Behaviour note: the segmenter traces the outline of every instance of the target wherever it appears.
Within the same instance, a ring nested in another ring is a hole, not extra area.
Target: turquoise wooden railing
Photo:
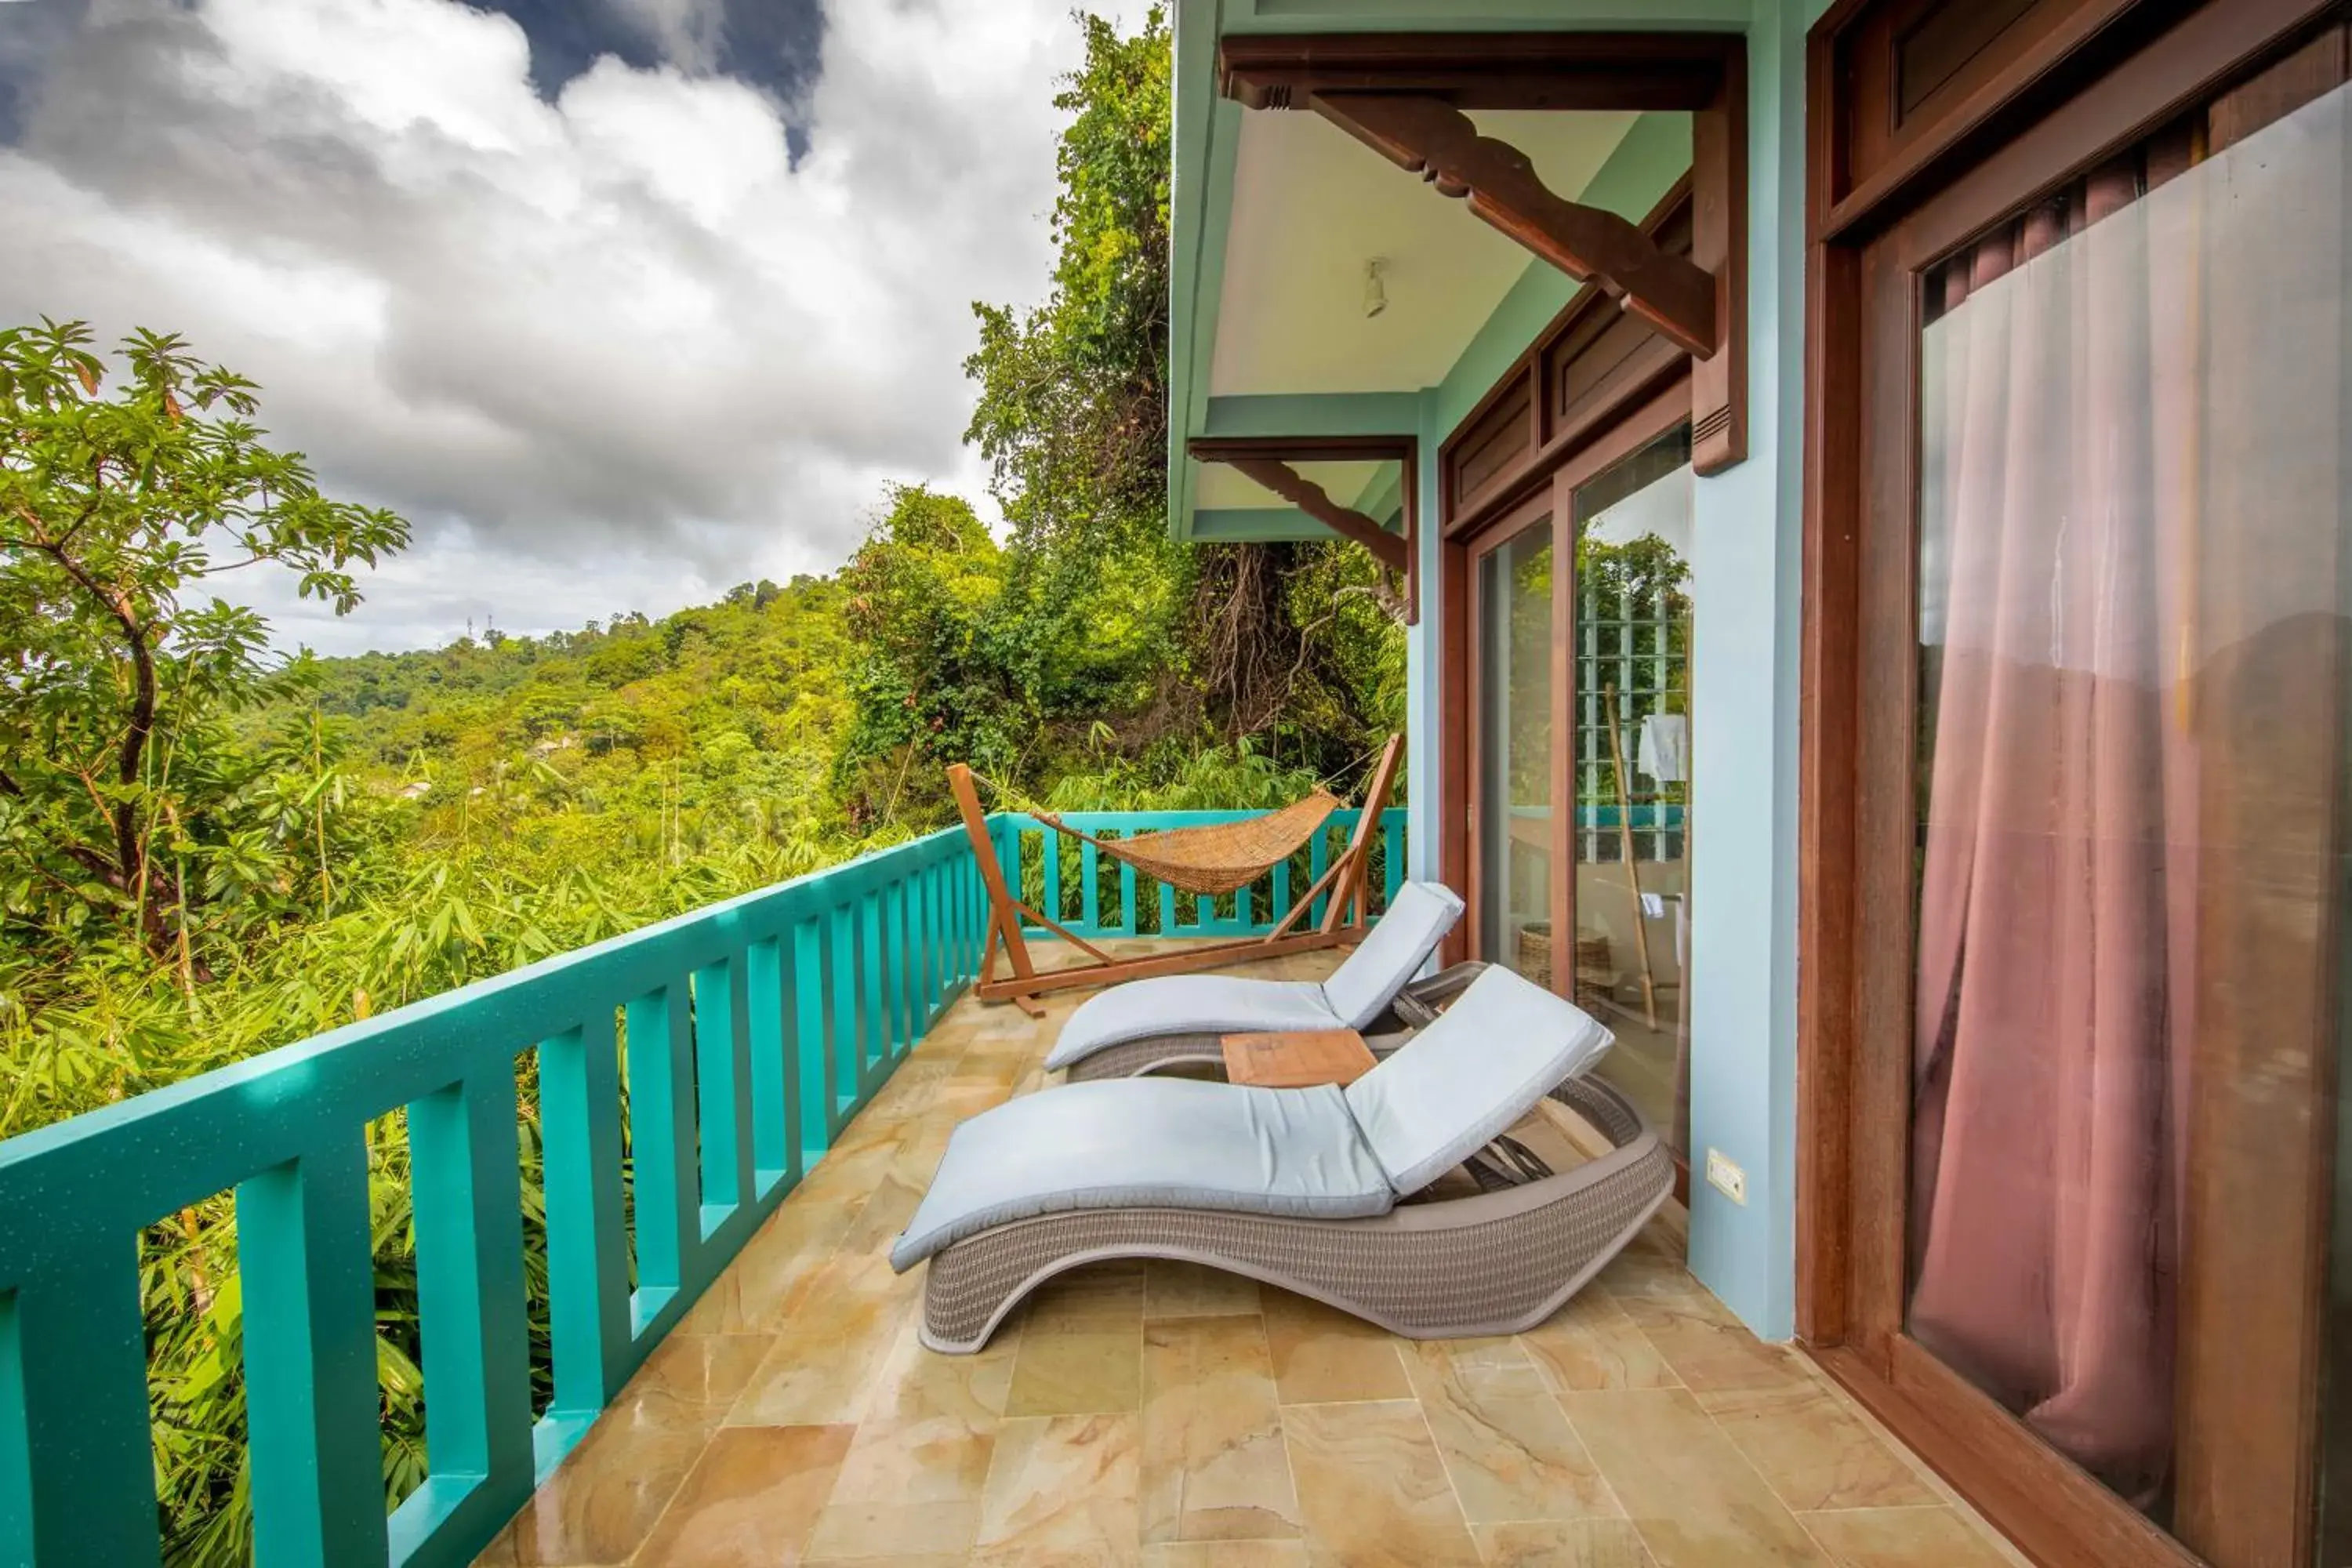
[[[1095,845],[1050,830],[1030,815],[1010,812],[993,815],[991,824],[1008,883],[1043,898],[1037,907],[1082,937],[1118,938],[1146,934],[1188,937],[1240,937],[1267,932],[1290,910],[1295,870],[1301,891],[1320,877],[1360,819],[1360,810],[1337,810],[1300,854],[1277,865],[1245,889],[1213,899],[1191,894],[1139,876],[1134,868],[1102,854]],[[1158,811],[1058,813],[1061,821],[1089,835],[1104,837],[1247,819],[1255,811]],[[1384,810],[1370,879],[1373,913],[1384,908],[1402,879],[1405,862],[1406,808],[1392,805]],[[1318,898],[1308,920],[1321,920],[1328,900]],[[1053,933],[1030,925],[1024,931],[1050,940]],[[1153,921],[1143,921],[1145,909],[1157,907]]]
[[[467,1563],[488,1542],[973,974],[984,928],[982,887],[961,829],[924,838],[370,1019],[0,1144],[0,1563],[127,1567],[160,1559],[137,1242],[142,1227],[233,1188],[243,1298],[251,1492],[259,1564]],[[382,1480],[365,1127],[400,1108],[407,1111],[426,1409],[429,1479],[386,1518]],[[544,1416],[532,1418],[518,1150],[518,1058],[538,1050],[554,1396]],[[620,1016],[626,1017],[628,1136],[634,1171],[635,1289],[625,1210]]]
[[[961,828],[915,841],[322,1035],[0,1144],[0,1563],[138,1565],[159,1560],[138,1243],[142,1229],[218,1194],[234,1192],[244,1310],[250,1487],[260,1568],[470,1563],[973,976],[984,937],[985,900]],[[387,1517],[383,1505],[365,1128],[395,1110],[406,1111],[426,1394],[428,1479]],[[545,1414],[532,1417],[517,1133],[519,1061],[537,1050],[554,1393]],[[1065,853],[1076,847],[1082,934],[1114,936],[1139,927],[1134,872],[1106,878],[1092,847],[1064,843],[1048,863],[1057,902]],[[1289,868],[1282,867],[1234,913],[1160,895],[1161,929],[1182,936],[1262,931],[1287,907]],[[1128,833],[1248,813],[1076,815],[1088,832]],[[992,825],[1002,854],[1043,856],[1034,820],[1001,816]],[[1402,878],[1404,816],[1384,816],[1380,902]],[[1317,875],[1351,812],[1306,856]],[[624,1118],[635,1193],[624,1188]]]

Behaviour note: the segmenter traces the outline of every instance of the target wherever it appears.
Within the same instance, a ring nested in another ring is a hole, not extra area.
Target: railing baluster
[[[967,921],[962,874],[953,862],[942,860],[935,869],[940,922],[940,963],[941,1005],[964,984],[967,976],[965,935]]]
[[[629,1003],[626,1013],[638,1284],[634,1319],[640,1332],[670,1300],[684,1282],[688,1246],[698,1229],[698,1195],[693,1103],[690,1024],[684,978]]]
[[[1132,936],[1139,934],[1139,913],[1137,897],[1137,873],[1132,866],[1121,862],[1119,868],[1119,895],[1120,915],[1119,934]]]
[[[1015,898],[1022,898],[1025,885],[1023,877],[1023,842],[1025,837],[1017,820],[1008,822],[999,847],[1000,869],[1008,887]]]
[[[1329,834],[1325,829],[1319,828],[1310,837],[1309,887],[1320,880],[1328,868]],[[1310,925],[1318,924],[1324,917],[1329,898],[1327,892],[1316,898],[1305,921]]]
[[[354,1129],[348,1136],[296,1162],[268,1170],[238,1184],[236,1196],[256,1559],[259,1565],[385,1562],[389,1547],[383,1502],[367,1154],[364,1138]]]
[[[928,1034],[951,984],[949,974],[948,922],[945,879],[941,867],[929,865],[918,873],[922,921],[919,947],[924,1000],[923,1030]]]
[[[125,1238],[78,1254],[75,1262],[0,1298],[0,1554],[9,1563],[150,1564],[161,1562],[136,1243]]]
[[[510,1515],[528,1495],[533,1483],[529,1336],[522,1264],[521,1203],[514,1065],[510,1059],[410,1104],[407,1112],[420,1336],[423,1343],[429,1474],[424,1486],[402,1503],[392,1520],[393,1560],[401,1563],[465,1509],[492,1526]]]
[[[744,1018],[748,1030],[752,1197],[764,1200],[793,1168],[790,1132],[793,1090],[786,1018],[787,996],[781,940],[771,938],[751,943],[743,957]]]
[[[594,1008],[588,1025],[542,1042],[539,1054],[551,1343],[555,1384],[551,1413],[585,1420],[618,1392],[628,1374],[631,1334],[617,1050],[611,1008]]]
[[[826,977],[824,916],[796,923],[790,932],[787,954],[786,993],[791,998],[791,1082],[796,1087],[793,1178],[797,1184],[830,1146],[833,1109],[835,1098],[834,1062],[827,1042]]]
[[[961,874],[965,913],[965,952],[964,973],[968,977],[979,975],[988,939],[988,929],[991,920],[984,880],[977,865],[971,865]]]
[[[1381,834],[1384,854],[1382,900],[1384,909],[1393,901],[1405,878],[1404,824],[1402,814],[1392,809],[1383,814]]]
[[[950,873],[946,864],[934,861],[924,873],[926,889],[928,969],[931,978],[933,1015],[944,1007],[947,998],[956,983],[954,938],[955,918]]]
[[[856,1081],[856,1093],[862,1098],[879,1079],[876,1069],[888,1062],[890,1056],[884,1000],[881,900],[878,894],[867,893],[859,900],[859,985],[857,1000],[862,1024],[858,1077]]]
[[[971,879],[957,861],[943,862],[941,871],[949,917],[950,954],[950,985],[960,985],[970,979],[975,951],[972,942],[974,914],[969,885]]]
[[[854,901],[845,898],[828,911],[826,975],[830,1032],[833,1096],[826,1108],[829,1126],[836,1135],[858,1095],[864,1074],[860,1037],[856,910]]]
[[[1049,832],[1042,836],[1043,891],[1038,909],[1047,917],[1057,921],[1065,920],[1061,896],[1061,835]]]
[[[1164,937],[1181,934],[1177,921],[1177,889],[1171,884],[1162,881],[1159,886],[1160,935]]]
[[[730,957],[696,970],[693,979],[701,1188],[699,1239],[708,1237],[752,1191],[751,1074],[747,977],[741,958]]]
[[[861,962],[872,983],[861,994],[867,1037],[866,1061],[870,1065],[893,1059],[897,1037],[897,1016],[904,1004],[897,999],[896,966],[893,960],[892,889],[886,885],[867,893],[862,902],[863,947]]]
[[[1099,852],[1093,843],[1082,843],[1079,847],[1081,865],[1081,928],[1085,934],[1093,935],[1099,931]]]
[[[930,1000],[928,974],[929,947],[925,928],[927,917],[920,870],[903,873],[898,881],[900,955],[898,982],[905,1000],[906,1015],[902,1034],[902,1048],[910,1049],[922,1038],[929,1026]]]
[[[1273,867],[1271,878],[1271,891],[1268,927],[1278,924],[1287,913],[1291,905],[1290,870],[1289,856],[1286,856]]]
[[[903,875],[895,879],[886,892],[887,935],[885,980],[892,1016],[889,1056],[893,1060],[910,1049],[922,1032],[916,972],[917,955],[916,914],[913,886]]]

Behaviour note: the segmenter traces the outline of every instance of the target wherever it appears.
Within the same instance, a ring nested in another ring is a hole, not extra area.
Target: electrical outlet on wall
[[[1744,1206],[1747,1201],[1744,1170],[1717,1150],[1710,1148],[1706,1153],[1706,1174],[1707,1183],[1736,1203]]]

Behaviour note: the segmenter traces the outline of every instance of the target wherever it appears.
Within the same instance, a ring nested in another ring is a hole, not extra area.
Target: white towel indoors
[[[1685,780],[1687,731],[1686,716],[1675,713],[1654,712],[1645,715],[1641,721],[1637,743],[1636,770],[1663,784],[1679,784]]]

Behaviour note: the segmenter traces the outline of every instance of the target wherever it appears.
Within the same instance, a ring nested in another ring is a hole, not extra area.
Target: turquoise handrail
[[[124,1565],[160,1562],[137,1244],[141,1230],[197,1202],[234,1190],[242,1286],[251,1494],[261,1568],[468,1563],[523,1505],[632,1374],[975,975],[986,931],[983,887],[958,827],[427,999],[0,1143],[0,1563]],[[383,1506],[365,1128],[404,1107],[410,1145],[429,1456],[427,1480],[387,1517]],[[553,1396],[543,1416],[532,1417],[517,1136],[519,1059],[538,1050]],[[1122,866],[1117,921],[1100,920],[1100,873],[1087,847],[1084,933],[1114,936],[1137,928],[1135,874]],[[1088,832],[1128,833],[1253,813],[1074,814]],[[635,1288],[623,1184],[622,1038],[630,1045],[625,1118],[635,1174]],[[1382,903],[1402,876],[1404,817],[1398,808],[1382,818]],[[1172,933],[1222,935],[1265,928],[1232,915],[1176,923],[1172,896],[1161,905]],[[1002,854],[1016,858],[1034,821],[1002,815],[991,824]],[[1339,813],[1312,850],[1316,871],[1354,813]],[[1262,889],[1286,909],[1286,867]]]

